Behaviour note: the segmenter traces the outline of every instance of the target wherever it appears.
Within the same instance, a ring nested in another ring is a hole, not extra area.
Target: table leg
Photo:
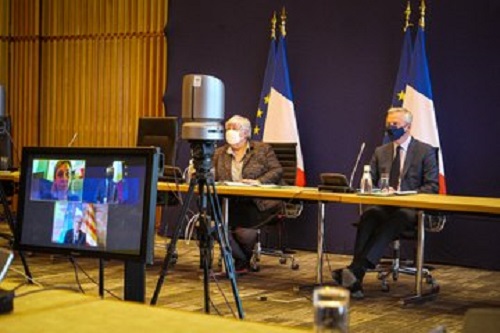
[[[435,299],[437,295],[437,290],[432,290],[428,293],[422,293],[423,268],[424,258],[425,234],[425,228],[424,224],[425,214],[422,210],[418,212],[417,231],[417,241],[416,268],[414,294],[410,296],[403,299],[403,305],[421,303],[431,300]]]
[[[317,234],[317,264],[316,281],[317,285],[323,285],[323,260],[324,238],[324,230],[325,208],[325,203],[320,201],[318,203],[317,229],[318,227]]]

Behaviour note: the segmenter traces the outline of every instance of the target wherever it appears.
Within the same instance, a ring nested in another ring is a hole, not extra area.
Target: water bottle
[[[370,165],[365,165],[364,168],[363,175],[361,179],[360,188],[360,193],[364,193],[368,194],[372,193],[372,186],[371,169]]]

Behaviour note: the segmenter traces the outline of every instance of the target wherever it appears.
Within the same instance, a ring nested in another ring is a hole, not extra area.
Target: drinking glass
[[[349,304],[349,290],[339,287],[319,287],[314,290],[313,298],[314,314],[314,328],[316,333],[347,333],[349,324],[348,310]]]
[[[389,173],[382,173],[379,182],[379,188],[381,192],[389,192],[390,185],[389,184]]]

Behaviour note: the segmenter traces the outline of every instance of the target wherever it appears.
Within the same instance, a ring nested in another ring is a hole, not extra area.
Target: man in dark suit
[[[77,207],[75,213],[73,217],[73,228],[68,230],[65,235],[64,240],[64,244],[85,245],[86,243],[86,234],[82,230],[83,219],[83,215],[82,211]]]
[[[382,173],[389,174],[390,191],[416,191],[420,193],[437,193],[439,189],[437,156],[435,148],[412,137],[410,133],[413,118],[411,112],[404,108],[392,108],[388,110],[386,121],[386,130],[391,142],[376,148],[371,161],[371,173],[373,184],[377,185]],[[357,231],[352,263],[347,268],[334,271],[332,276],[336,282],[351,290],[352,298],[363,298],[362,283],[366,270],[376,266],[388,245],[399,235],[406,230],[414,229],[417,221],[417,213],[415,209],[386,206],[373,206],[366,209],[361,216]]]
[[[282,178],[283,170],[271,146],[263,142],[251,141],[251,125],[249,119],[239,116],[234,116],[225,123],[226,135],[226,144],[216,150],[213,160],[216,181],[232,181],[245,183],[250,185],[265,184],[279,184]],[[229,201],[229,225],[231,229],[230,238],[230,243],[237,271],[242,272],[247,271],[257,238],[256,228],[270,220],[281,207],[281,201],[246,198],[234,198]]]

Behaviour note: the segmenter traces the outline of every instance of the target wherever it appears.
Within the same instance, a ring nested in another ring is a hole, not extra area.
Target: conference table
[[[0,314],[0,332],[5,333],[42,332],[63,333],[111,332],[115,331],[130,332],[177,332],[182,333],[223,332],[256,333],[298,333],[304,330],[215,316],[209,316],[205,314],[150,306],[133,302],[127,302],[111,299],[102,299],[95,296],[84,295],[73,291],[44,289],[33,286],[24,286],[17,290],[14,300],[14,310],[10,314]],[[1,289],[11,290],[16,286],[12,283],[7,281],[0,284]]]
[[[354,193],[339,193],[320,191],[316,188],[310,187],[278,186],[233,186],[217,184],[216,188],[217,194],[224,198],[238,196],[281,199],[286,200],[303,200],[317,205],[317,250],[316,285],[323,285],[323,255],[324,241],[325,207],[327,203],[374,205],[382,205],[414,208],[420,211],[417,227],[417,247],[416,266],[417,270],[414,293],[411,297],[407,298],[408,302],[418,301],[424,298],[422,291],[422,277],[425,234],[424,219],[427,211],[435,211],[447,213],[483,214],[496,216],[500,215],[500,198],[465,196],[422,194],[381,196],[375,195],[361,195]],[[190,187],[186,184],[181,184],[159,181],[157,185],[158,191],[186,193]],[[19,178],[19,172],[1,172],[0,180],[8,180],[17,182]]]
[[[317,250],[316,285],[323,285],[323,260],[325,213],[325,205],[329,203],[373,205],[381,205],[414,208],[418,210],[417,238],[416,270],[414,294],[403,299],[403,304],[416,303],[434,298],[434,294],[424,294],[422,290],[422,279],[425,238],[425,217],[428,211],[449,213],[451,212],[473,214],[500,215],[500,198],[460,196],[428,194],[390,195],[362,195],[354,193],[339,193],[320,191],[316,188],[308,187],[280,186],[239,186],[216,184],[216,190],[218,195],[222,197],[242,196],[249,197],[270,198],[288,200],[302,200],[317,204]],[[158,182],[158,191],[186,193],[190,187],[186,184],[180,184],[165,182]]]

